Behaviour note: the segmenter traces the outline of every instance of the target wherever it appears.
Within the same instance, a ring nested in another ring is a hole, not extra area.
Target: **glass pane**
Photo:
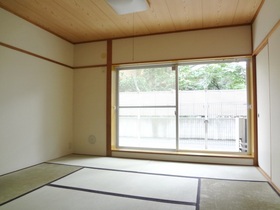
[[[179,148],[185,150],[199,150],[222,151],[233,151],[237,152],[246,150],[247,140],[247,101],[246,78],[246,62],[234,62],[230,63],[220,63],[210,64],[188,65],[179,67]]]
[[[161,67],[157,68],[142,69],[122,70],[119,71],[119,106],[171,106],[169,105],[175,106],[175,92],[176,88],[175,81],[175,71],[173,71],[171,67]]]
[[[176,149],[176,135],[175,112],[175,108],[119,108],[119,146],[122,147],[152,148],[165,149]]]
[[[175,71],[173,71],[171,67],[152,67],[150,68],[141,69],[121,70],[119,72],[119,100],[118,137],[118,147],[165,149],[176,149],[176,120],[175,116],[176,94]]]

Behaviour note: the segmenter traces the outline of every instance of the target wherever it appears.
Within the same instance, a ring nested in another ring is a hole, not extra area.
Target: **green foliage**
[[[246,89],[246,71],[245,67],[238,63],[217,63],[213,64],[189,65],[179,67],[179,90],[205,90],[203,89],[211,90],[215,90],[242,89]]]
[[[236,62],[231,63],[221,63],[207,64],[189,65],[179,66],[178,76],[178,80],[179,90],[201,90],[208,89],[206,90],[245,89],[246,87],[246,70],[243,64]],[[171,67],[164,67],[160,68],[140,69],[125,70],[121,70],[119,76],[119,92],[137,92],[158,91],[162,91],[175,90],[175,71],[172,70]]]
[[[172,71],[171,67],[166,67],[162,68],[141,69],[131,70],[126,70],[120,71],[119,78],[120,83],[119,84],[119,91],[122,92],[139,92],[156,91],[160,91],[164,90],[166,91],[171,90],[175,90],[175,71]]]

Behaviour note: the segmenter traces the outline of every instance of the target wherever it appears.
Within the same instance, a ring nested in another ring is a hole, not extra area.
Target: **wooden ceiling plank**
[[[84,21],[79,18],[83,15],[81,13],[77,13],[77,10],[73,10],[73,12],[72,13],[72,8],[68,6],[64,6],[67,4],[63,4],[61,3],[62,1],[60,0],[59,1],[55,1],[53,2],[59,6],[53,6],[56,8],[55,12],[57,12],[60,16],[60,20],[64,21],[64,24],[67,24],[71,26],[76,29],[75,33],[79,35],[81,38],[82,39],[87,39],[94,34],[94,36],[100,39],[104,36],[102,36],[102,33],[95,28],[91,27],[88,26],[88,21]]]
[[[109,38],[113,36],[114,36],[114,34],[118,35],[122,35],[122,32],[118,29],[120,28],[116,27],[108,17],[102,13],[98,7],[90,1],[87,0],[85,4],[85,0],[82,5],[80,1],[74,0],[70,0],[72,1],[69,7],[75,5],[75,8],[73,8],[73,12],[78,10],[79,12],[79,17],[80,21],[84,22],[85,24],[91,32],[88,36],[86,40],[82,40],[85,41],[89,41],[93,39],[97,40]],[[97,33],[96,35],[94,32],[95,30]],[[69,2],[71,1],[67,0],[65,1]],[[97,36],[98,33],[98,38]]]
[[[133,32],[133,27],[132,14],[120,15],[116,14],[110,6],[103,0],[96,0],[91,2],[99,9],[103,16],[104,17],[106,17],[119,31],[120,32],[116,34],[114,31],[113,36],[120,37],[131,36]]]
[[[154,33],[158,33],[162,32],[175,30],[175,28],[171,18],[166,4],[161,0],[150,0],[150,8],[146,11],[137,14],[140,18],[145,24],[148,30],[153,32]]]
[[[151,6],[154,11],[154,14],[157,19],[158,23],[160,27],[163,32],[166,31],[174,31],[175,29],[174,22],[173,24],[172,18],[169,11],[168,7],[166,3],[166,1],[158,0],[152,0],[153,4]]]
[[[175,25],[176,30],[184,30],[200,28],[202,27],[202,19],[201,4],[201,0],[174,0],[166,0],[167,3]]]
[[[190,9],[189,8],[191,15],[190,15],[192,26],[191,24],[191,28],[196,28],[194,29],[201,28],[202,28],[202,9],[201,11],[202,5],[202,0],[195,0],[197,1],[191,0],[186,0],[190,3],[187,5]]]
[[[51,23],[56,22],[58,26],[59,27],[55,30],[58,31],[60,35],[66,37],[70,37],[69,33],[70,33],[75,36],[79,39],[83,38],[80,33],[77,32],[82,31],[84,30],[81,30],[82,26],[77,23],[75,25],[75,20],[73,24],[73,22],[71,18],[69,18],[67,14],[61,10],[61,8],[55,5],[55,2],[51,1],[37,1],[35,0],[35,1],[40,9],[38,9],[42,12],[39,21],[43,21],[44,20],[46,25],[50,25]],[[47,19],[43,19],[44,15],[46,15]],[[66,30],[61,30],[63,28]],[[76,40],[71,40],[74,41]]]
[[[234,18],[235,12],[236,14],[236,9],[238,2],[238,0],[203,0],[203,26],[213,27],[226,26],[231,25]]]
[[[240,0],[238,3],[235,15],[233,22],[233,24],[238,24],[251,23],[252,19],[253,21],[254,16],[262,2],[262,0],[249,0],[243,1],[245,0]]]
[[[136,13],[134,17],[135,17],[135,30],[134,28],[135,35],[144,35],[152,33],[150,31],[142,20],[139,16],[139,13]]]
[[[221,4],[221,10],[218,17],[217,22],[217,26],[227,26],[232,24],[236,10],[238,3],[239,0],[220,0]]]
[[[218,0],[202,0],[202,5],[203,21],[203,27],[211,27],[215,26],[215,15],[216,5]]]
[[[190,20],[189,13],[190,15],[189,7],[188,7],[185,5],[182,6],[182,2],[184,5],[184,2],[180,0],[166,0],[166,3],[169,9],[169,12],[173,22],[176,31],[177,30],[183,30],[190,27],[191,22],[190,24]]]
[[[105,1],[100,2],[92,1],[88,1],[91,3],[87,5],[85,9],[87,9],[88,13],[89,13],[96,18],[95,19],[94,21],[98,22],[101,28],[100,29],[104,28],[103,29],[106,35],[106,37],[111,37],[124,35],[125,32],[116,24],[114,23],[110,17],[112,15],[109,15],[103,12],[102,8],[108,5],[107,4]]]
[[[91,41],[133,36],[154,34],[177,31],[207,28],[251,23],[263,0],[163,0],[149,0],[150,4],[150,8],[146,11],[133,14],[119,15],[111,8],[105,0],[0,0],[0,6],[9,11],[67,40],[76,43]]]

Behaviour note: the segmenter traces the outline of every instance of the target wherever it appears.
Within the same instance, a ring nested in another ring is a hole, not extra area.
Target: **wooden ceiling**
[[[73,43],[79,43],[91,41],[134,36],[198,29],[227,26],[235,25],[250,24],[253,20],[264,0],[149,0],[150,7],[147,11],[131,14],[123,15],[119,15],[107,4],[106,0],[0,0],[1,7],[58,36]]]

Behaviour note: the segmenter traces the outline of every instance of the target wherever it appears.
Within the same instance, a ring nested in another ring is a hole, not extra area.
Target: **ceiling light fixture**
[[[147,1],[145,0],[107,0],[108,4],[115,10],[117,14],[121,15],[138,12],[144,11],[148,9],[149,7],[149,5]]]

